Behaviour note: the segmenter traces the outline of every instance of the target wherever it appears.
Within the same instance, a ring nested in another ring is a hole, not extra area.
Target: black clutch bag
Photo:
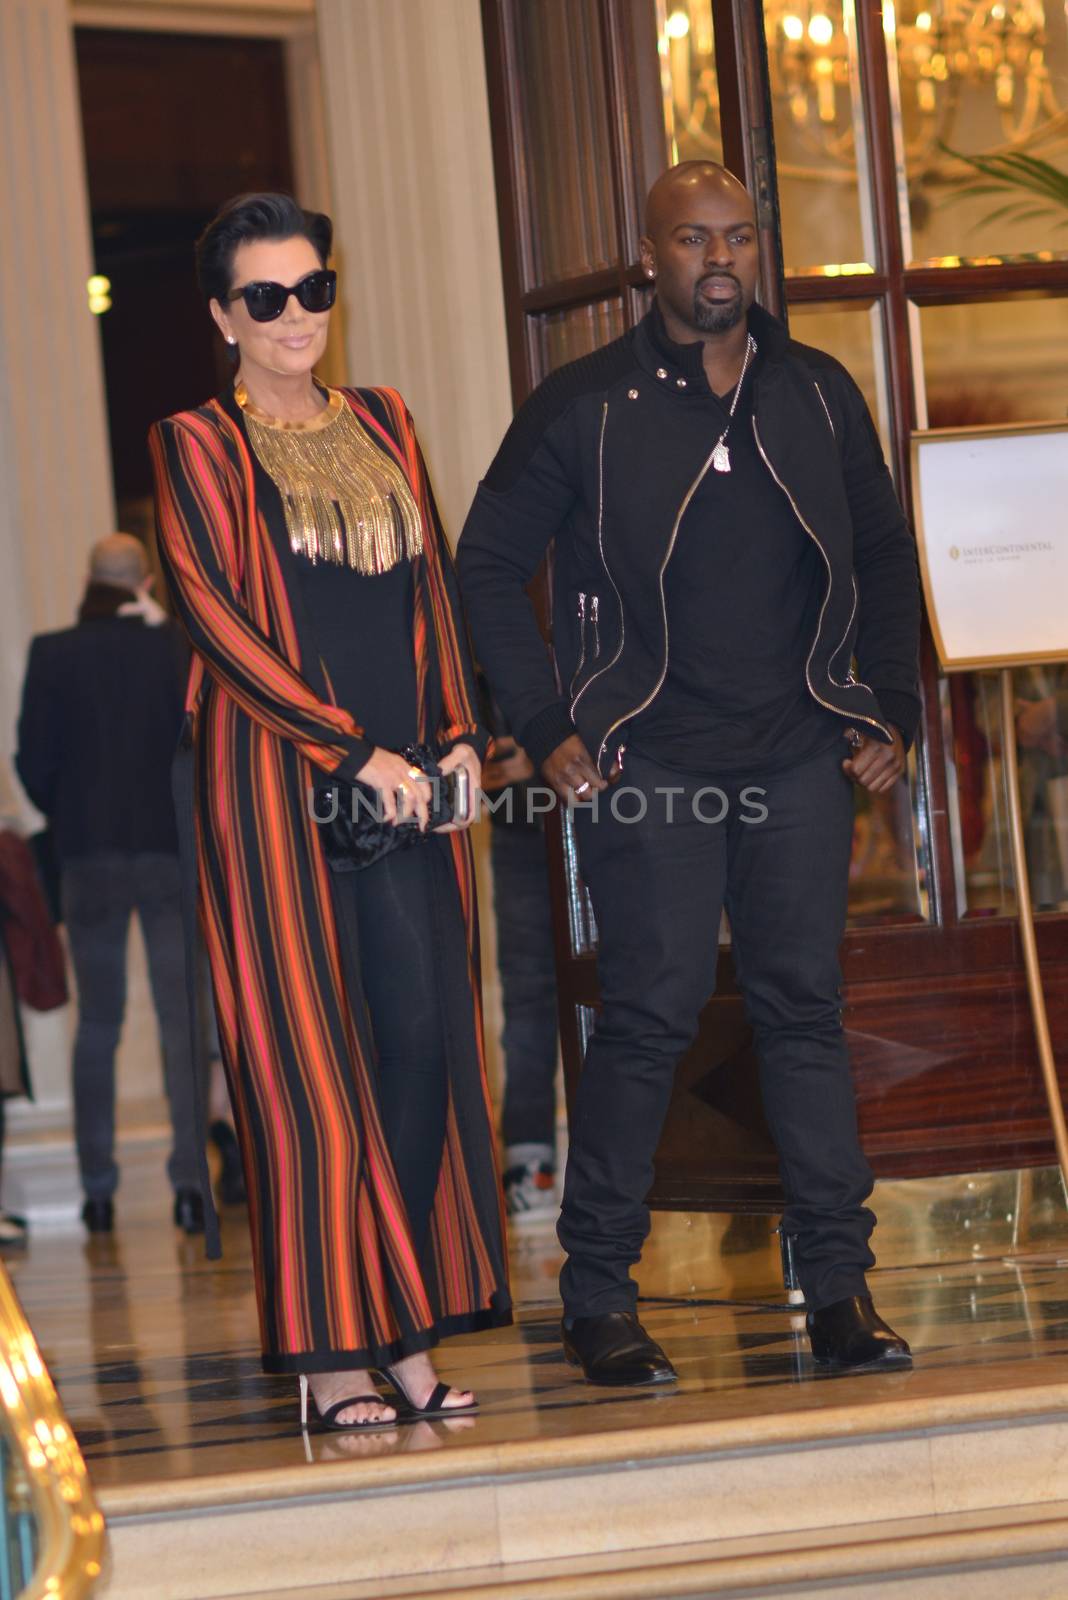
[[[426,839],[431,831],[452,821],[455,813],[455,774],[443,774],[433,749],[428,745],[407,746],[398,753],[412,766],[420,769],[431,781],[429,823],[424,833],[412,819],[394,825],[383,817],[379,792],[358,781],[352,786],[330,784],[316,787],[312,793],[312,820],[318,825],[329,869],[338,873],[364,869],[396,850],[409,848]]]

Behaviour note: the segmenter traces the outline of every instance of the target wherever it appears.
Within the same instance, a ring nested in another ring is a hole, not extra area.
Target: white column
[[[390,384],[401,391],[414,415],[448,531],[455,540],[476,487],[512,415],[483,44],[478,0],[320,0],[318,14],[337,239],[351,384]]]
[[[4,232],[0,258],[0,615],[0,764],[6,768],[14,749],[16,716],[28,642],[33,633],[67,625],[73,620],[91,542],[114,526],[99,333],[88,307],[86,283],[92,270],[89,216],[72,34],[65,0],[2,0],[0,7],[0,216]],[[68,1050],[66,1013],[30,1018],[29,1045],[40,1105],[60,1110],[67,1099]],[[8,818],[15,811],[8,767],[2,786]]]
[[[0,264],[0,557],[3,563],[1,687],[5,753],[10,750],[25,645],[32,633],[70,623],[84,578],[86,549],[92,541],[114,527],[99,331],[88,307],[86,284],[92,268],[90,225],[72,34],[65,0],[5,0],[0,7],[0,214],[5,222]]]

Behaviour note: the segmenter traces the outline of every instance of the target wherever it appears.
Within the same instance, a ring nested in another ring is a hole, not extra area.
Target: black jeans
[[[555,962],[544,829],[520,819],[509,822],[502,819],[490,824],[498,966],[501,981],[503,1019],[502,1042],[505,1064],[505,1077],[501,1132],[505,1145],[532,1143],[555,1147],[555,1085],[558,1045]],[[515,798],[520,806],[526,797],[521,789]]]
[[[115,1112],[115,1058],[125,1011],[127,979],[127,941],[131,915],[137,911],[145,943],[152,996],[157,1017],[174,1139],[167,1172],[173,1188],[199,1188],[200,1165],[195,1123],[194,1076],[188,1016],[178,857],[153,853],[107,853],[70,858],[62,867],[63,910],[77,984],[79,1013],[73,1060],[75,1132],[83,1191],[91,1199],[109,1198],[118,1186],[119,1170],[114,1158]]]
[[[765,1112],[776,1144],[787,1201],[783,1224],[796,1240],[800,1281],[810,1309],[863,1292],[874,1216],[865,1206],[873,1178],[858,1142],[854,1095],[841,1023],[838,948],[844,931],[854,795],[836,747],[782,774],[719,784],[724,802],[701,780],[629,755],[621,785],[640,794],[602,793],[597,817],[575,810],[580,860],[597,919],[602,1008],[579,1079],[558,1235],[568,1255],[560,1280],[566,1314],[579,1317],[634,1307],[637,1290],[629,1275],[649,1229],[647,1194],[676,1064],[695,1036],[699,1014],[714,989],[721,907],[728,911],[738,981],[754,1032]],[[648,815],[628,824],[611,815],[613,797],[620,816],[633,815],[645,799]],[[657,788],[675,787],[671,808]],[[753,782],[765,791],[761,797],[745,793]]]

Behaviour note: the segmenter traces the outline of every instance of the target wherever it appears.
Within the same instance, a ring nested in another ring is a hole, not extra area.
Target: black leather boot
[[[86,1198],[81,1211],[81,1218],[88,1232],[92,1234],[113,1232],[114,1223],[114,1208],[111,1198]]]
[[[565,1358],[570,1365],[581,1367],[588,1383],[607,1386],[634,1386],[667,1383],[677,1381],[677,1374],[662,1349],[648,1335],[633,1312],[615,1311],[562,1323],[562,1339]]]
[[[814,1363],[822,1369],[830,1371],[867,1371],[911,1368],[912,1358],[909,1346],[876,1312],[870,1295],[849,1297],[807,1314],[806,1322]]]
[[[218,1198],[223,1205],[236,1205],[246,1203],[247,1195],[239,1146],[234,1129],[224,1119],[217,1119],[209,1126],[209,1137],[218,1150],[221,1160],[221,1168],[218,1184]]]
[[[205,1218],[204,1201],[198,1189],[182,1188],[175,1191],[174,1210],[174,1224],[190,1236],[204,1232],[205,1228]]]

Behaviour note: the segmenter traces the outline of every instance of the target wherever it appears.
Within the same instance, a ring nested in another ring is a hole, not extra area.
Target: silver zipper
[[[827,586],[818,620],[816,633],[805,664],[805,678],[809,691],[819,704],[839,715],[846,715],[865,722],[879,729],[891,739],[890,730],[876,719],[860,712],[843,713],[841,708],[833,706],[817,693],[811,679],[810,668],[819,640],[826,608],[829,602],[833,580],[830,562],[822,543],[802,516],[794,498],[772,465],[762,445],[754,415],[752,419],[754,438],[765,465],[775,481],[788,499],[796,517],[821,554],[827,572]],[[868,687],[859,683],[849,686]],[[840,688],[847,686],[835,683]],[[854,577],[854,593],[856,597],[855,581]]]
[[[586,607],[587,597],[584,592],[580,592],[578,598],[578,609],[577,614],[580,627],[580,653],[578,661],[571,679],[571,688],[572,692],[585,664],[586,646]]]
[[[602,419],[599,442],[598,459],[598,520],[597,527],[598,547],[604,569],[616,595],[620,620],[620,641],[616,652],[611,661],[592,675],[578,692],[570,705],[572,720],[579,701],[594,681],[610,669],[618,660],[623,650],[625,638],[625,621],[621,596],[607,563],[604,550],[604,448],[608,411],[608,401],[602,403]]]
[[[719,441],[716,442],[688,490],[677,513],[669,542],[659,570],[658,580],[664,632],[664,661],[657,683],[645,700],[611,724],[600,745],[597,758],[598,771],[611,734],[623,724],[646,709],[656,697],[666,677],[669,658],[669,632],[664,585],[664,575],[674,550],[681,521],[695,493],[709,470]]]
[[[833,437],[836,437],[836,432],[830,412],[818,382],[813,380],[815,389],[822,405]]]
[[[860,601],[860,596],[857,592],[857,574],[852,573],[852,610],[846,623],[846,630],[835,647],[827,658],[827,676],[838,690],[851,690],[857,681],[852,673],[852,667],[846,675],[846,682],[840,684],[831,669],[835,664],[835,656],[844,648]]]
[[[599,596],[591,595],[590,602],[594,644],[594,659],[599,659],[600,653],[599,618]]]

